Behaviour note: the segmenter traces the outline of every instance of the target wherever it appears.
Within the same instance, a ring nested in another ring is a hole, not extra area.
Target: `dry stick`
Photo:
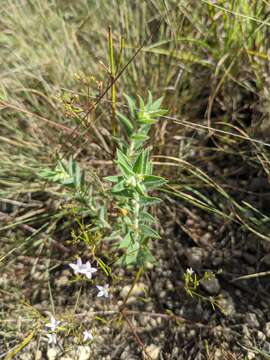
[[[194,122],[180,119],[175,117],[176,116],[164,115],[160,115],[159,118],[161,119],[170,120],[180,125],[191,128],[195,130],[201,129],[207,131],[207,130],[211,130],[211,132],[214,132],[234,137],[242,139],[247,141],[256,143],[263,146],[270,147],[270,143],[265,142],[260,140],[256,138],[251,137],[238,127],[236,127],[230,124],[230,126],[234,128],[238,131],[244,134],[245,135],[238,134],[230,131],[224,130],[218,128],[212,127],[209,128],[209,126]],[[124,108],[128,108],[128,106],[123,104],[119,102],[117,102],[117,106],[120,107]],[[109,103],[111,103],[111,101],[106,99],[102,101]],[[222,122],[218,122],[218,124],[223,124]],[[134,109],[140,111],[138,110],[140,109],[136,108]],[[225,125],[228,126],[228,124]]]
[[[198,322],[194,322],[183,317],[178,315],[170,314],[147,312],[132,310],[127,310],[125,309],[121,311],[126,316],[144,316],[156,318],[159,317],[165,320],[181,322],[188,326],[195,326],[199,328],[213,328],[213,326],[203,324],[203,323]],[[88,312],[80,313],[76,314],[76,317],[84,317],[104,315],[105,316],[110,316],[114,315],[119,314],[119,310],[107,310],[105,311],[100,311]]]
[[[200,327],[198,328],[212,328],[213,326],[206,325],[198,322],[193,322],[181,316],[176,315],[172,314],[157,313],[145,312],[133,310],[124,310],[124,314],[126,315],[139,316],[143,315],[144,316],[155,317],[159,317],[164,319],[173,321],[182,322],[186,324],[187,325]]]
[[[177,124],[192,128],[192,129],[196,130],[201,129],[206,130],[210,129],[213,132],[219,133],[238,138],[252,142],[268,147],[270,147],[270,143],[264,142],[256,138],[253,138],[249,136],[244,136],[239,134],[224,130],[213,127],[209,127],[205,125],[197,123],[191,121],[187,121],[175,118],[176,117],[170,116],[165,116],[161,115],[160,118],[164,118],[165,119],[174,121]],[[238,130],[239,132],[239,127]]]
[[[70,250],[63,245],[54,239],[52,237],[51,240],[55,247],[62,251],[63,252],[69,254],[70,252]],[[29,233],[34,234],[39,230],[32,227],[27,224],[18,224],[18,227],[24,231],[31,232]],[[1,219],[12,222],[15,219],[11,216],[7,215],[4,213],[0,212],[0,215],[4,215]],[[3,259],[2,257],[0,260],[0,262],[2,258]]]
[[[90,106],[88,110],[86,112],[82,119],[82,122],[86,120],[91,112],[94,110],[99,103],[107,94],[112,87],[121,76],[126,69],[129,65],[135,58],[137,55],[145,45],[146,44],[143,44],[137,49],[133,55],[128,61],[114,78],[105,89],[98,97]],[[77,133],[80,126],[81,125],[77,125],[71,133],[70,136],[71,136],[71,142],[77,138],[74,139],[74,134],[76,134]],[[64,152],[62,157],[60,158],[62,159],[66,156],[69,150],[71,151],[76,144],[75,142],[68,151]],[[92,124],[91,123],[85,128],[87,132],[90,128]],[[63,148],[63,143],[60,148],[59,153],[60,153]]]
[[[15,110],[19,112],[24,113],[30,116],[33,116],[45,122],[52,127],[61,129],[62,130],[67,133],[68,133],[72,134],[73,130],[66,126],[55,122],[37,114],[18,106],[5,101],[0,100],[0,105],[4,106],[5,108],[9,108]]]
[[[236,57],[235,57],[229,66],[226,70],[224,74],[218,84],[213,94],[210,95],[209,98],[207,110],[206,114],[207,116],[207,123],[209,131],[209,135],[210,137],[214,134],[213,133],[211,130],[211,114],[214,101],[214,100],[220,89],[226,77],[230,72],[231,69],[235,62],[236,58]],[[240,51],[238,51],[236,56],[237,56],[239,52]]]
[[[147,312],[132,310],[127,310],[125,309],[121,312],[126,316],[144,316],[152,318],[156,318],[158,317],[168,321],[172,321],[184,323],[186,327],[187,326],[195,326],[202,329],[211,329],[215,326],[206,325],[202,323],[198,322],[194,322],[183,317],[178,315],[161,313]],[[119,315],[119,310],[106,310],[104,311],[99,311],[85,312],[76,314],[72,313],[72,317],[81,318],[93,317],[98,316],[108,316]],[[18,319],[1,319],[0,323],[16,322]],[[29,322],[34,321],[31,319],[19,319],[22,322]],[[0,292],[6,292],[0,288]],[[67,316],[63,319],[70,318],[70,316]]]
[[[115,66],[114,55],[114,51],[112,33],[111,27],[109,27],[108,32],[108,45],[109,57],[110,73],[111,81],[113,82],[116,73]],[[115,136],[116,134],[116,88],[114,83],[111,88],[111,101],[112,121],[112,135]]]
[[[264,271],[266,272],[262,272],[250,274],[241,276],[233,279],[232,282],[241,280],[245,280],[252,279],[260,277],[268,276],[270,275],[270,271]]]
[[[265,142],[260,140],[259,139],[250,137],[249,135],[244,132],[239,128],[232,125],[229,125],[234,128],[238,131],[244,134],[245,135],[238,134],[230,131],[224,130],[206,125],[201,124],[190,121],[183,120],[175,117],[176,116],[164,115],[160,115],[159,118],[162,119],[174,121],[177,124],[194,129],[194,130],[198,130],[198,128],[206,131],[209,130],[214,133],[214,132],[234,137],[242,139],[247,141],[252,142],[259,144],[263,146],[270,147],[270,143]],[[123,104],[119,102],[116,102],[117,106],[120,107],[124,108],[128,108],[128,106]],[[109,103],[111,104],[111,100],[103,99],[104,102]],[[111,159],[107,162],[112,163]],[[223,124],[222,122],[218,122],[218,124]],[[140,110],[137,108],[135,108],[135,110]],[[100,160],[96,160],[97,162]],[[34,115],[36,114],[31,114]]]
[[[124,318],[128,325],[137,343],[141,348],[143,352],[149,360],[153,360],[153,358],[148,354],[144,345],[138,334],[137,334],[135,329],[129,319],[124,314]]]

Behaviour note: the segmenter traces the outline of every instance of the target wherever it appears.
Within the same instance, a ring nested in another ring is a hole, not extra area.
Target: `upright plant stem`
[[[128,292],[128,293],[121,306],[120,310],[122,313],[125,308],[127,302],[130,296],[132,291],[136,284],[139,280],[142,274],[144,269],[142,265],[138,271],[139,272],[137,272],[132,285]]]

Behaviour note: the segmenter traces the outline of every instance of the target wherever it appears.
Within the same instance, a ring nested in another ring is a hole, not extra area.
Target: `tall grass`
[[[122,106],[122,92],[145,94],[149,88],[157,95],[165,96],[166,105],[178,121],[163,117],[153,139],[157,154],[176,157],[181,156],[188,162],[191,154],[198,151],[203,154],[194,165],[199,170],[191,173],[193,178],[185,176],[182,181],[193,191],[187,182],[196,183],[192,198],[200,202],[198,189],[212,188],[211,182],[219,182],[217,190],[226,200],[240,211],[242,221],[251,210],[254,217],[256,232],[267,238],[263,223],[268,222],[268,216],[249,208],[254,206],[235,201],[223,174],[214,179],[199,177],[199,171],[206,171],[209,159],[242,159],[248,166],[267,177],[269,173],[267,146],[251,141],[268,131],[267,118],[268,114],[267,37],[269,25],[267,2],[258,0],[251,3],[245,1],[221,2],[216,4],[206,1],[195,2],[185,1],[156,1],[133,4],[125,0],[99,3],[83,1],[76,3],[49,1],[27,1],[9,1],[1,8],[0,33],[1,53],[1,117],[1,170],[2,197],[16,199],[32,192],[44,191],[43,184],[38,181],[37,173],[41,167],[53,165],[55,156],[63,139],[72,138],[70,134],[77,124],[63,113],[63,108],[57,96],[64,91],[70,94],[81,94],[84,99],[97,95],[97,88],[92,86],[87,90],[76,80],[75,73],[82,73],[83,77],[93,75],[105,87],[110,80],[109,62],[107,54],[108,25],[112,27],[111,41],[115,54],[115,72],[119,71],[140,46],[144,46],[115,84],[115,100],[118,107]],[[109,160],[105,152],[97,156],[95,142],[101,141],[108,152],[111,145],[106,128],[111,129],[108,107],[103,101],[103,110],[96,110],[96,117],[100,120],[93,134],[94,143],[80,146],[79,153],[86,152],[91,160]],[[87,157],[79,156],[83,166],[87,166]],[[212,204],[217,212],[224,213],[223,204],[219,210]],[[177,176],[187,169],[182,165]],[[46,191],[54,191],[47,183]],[[75,132],[75,138],[81,136]]]

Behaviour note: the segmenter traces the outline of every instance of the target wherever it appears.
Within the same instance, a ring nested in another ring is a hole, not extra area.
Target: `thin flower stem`
[[[128,292],[128,293],[125,299],[124,300],[124,301],[120,308],[120,312],[124,312],[123,311],[125,308],[127,302],[133,289],[140,278],[143,272],[143,267],[140,267],[140,268],[137,273],[134,280],[132,285]]]

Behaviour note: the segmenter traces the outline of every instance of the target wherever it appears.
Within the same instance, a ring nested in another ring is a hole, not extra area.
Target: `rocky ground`
[[[94,289],[88,284],[70,282],[71,274],[67,264],[58,257],[58,261],[50,273],[52,296],[56,314],[64,319],[70,312],[76,311],[74,330],[82,326],[94,329],[94,341],[87,345],[83,345],[78,331],[66,333],[64,338],[60,336],[57,347],[48,346],[41,327],[26,347],[14,357],[21,360],[40,359],[86,360],[91,359],[118,360],[153,359],[169,360],[210,359],[269,359],[270,345],[269,283],[266,278],[258,277],[245,280],[233,281],[237,277],[262,271],[267,268],[267,257],[263,256],[263,249],[256,238],[247,242],[245,238],[239,240],[239,229],[218,219],[213,222],[213,218],[201,211],[192,211],[176,202],[170,205],[170,214],[165,208],[162,215],[166,228],[161,229],[162,238],[152,244],[157,263],[140,277],[129,297],[124,314],[120,320],[116,320],[118,311],[126,297],[135,276],[134,272],[126,273],[121,269],[117,269],[111,282],[110,299],[100,300],[95,299]],[[39,321],[34,321],[33,308],[41,314],[47,316],[52,303],[43,271],[45,265],[33,259],[21,256],[16,264],[12,265],[2,279],[2,288],[8,279],[13,279],[13,288],[20,286],[25,299],[31,299],[32,309],[19,310],[8,292],[3,292],[2,313],[3,320],[13,320],[14,324],[3,322],[6,327],[1,336],[10,348],[23,340]],[[185,291],[183,276],[186,270],[192,267],[200,279],[205,271],[216,272],[216,277],[200,283],[197,296],[190,297]],[[32,323],[29,315],[27,324],[23,323],[24,314],[32,312]],[[215,301],[216,307],[211,306],[211,300]],[[73,308],[79,298],[76,310]]]

